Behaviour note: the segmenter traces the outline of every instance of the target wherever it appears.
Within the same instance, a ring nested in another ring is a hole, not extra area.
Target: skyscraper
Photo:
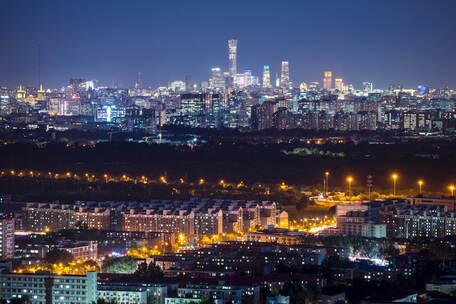
[[[373,83],[371,82],[364,82],[362,83],[363,87],[363,89],[365,92],[369,92],[368,93],[373,91]]]
[[[263,78],[262,82],[263,88],[271,88],[270,70],[269,66],[268,65],[264,65],[263,74]]]
[[[210,87],[216,89],[224,89],[225,87],[225,82],[221,68],[217,67],[213,67],[215,68],[212,68],[212,77],[210,80]]]
[[[281,69],[280,86],[285,89],[289,87],[290,83],[289,74],[289,65],[288,61],[282,61],[281,65]]]
[[[276,72],[275,79],[275,87],[278,88],[280,87],[280,78],[278,74]]]
[[[336,78],[335,81],[335,89],[339,91],[343,91],[344,90],[344,86],[343,79],[341,78]]]
[[[332,89],[332,72],[330,71],[326,71],[324,72],[323,85],[323,89],[330,90]]]
[[[237,40],[228,40],[229,54],[229,72],[232,77],[234,77],[237,73]]]

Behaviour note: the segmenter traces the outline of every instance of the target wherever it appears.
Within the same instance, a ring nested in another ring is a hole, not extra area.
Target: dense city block
[[[456,0],[387,0],[185,1],[0,0],[0,304],[331,304],[456,303]]]

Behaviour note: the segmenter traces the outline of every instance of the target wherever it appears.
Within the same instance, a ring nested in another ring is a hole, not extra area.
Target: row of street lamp
[[[331,172],[328,171],[324,172],[323,187],[323,194],[326,196],[329,191],[329,179],[330,173]],[[393,196],[396,196],[397,192],[397,183],[399,178],[398,174],[394,173],[391,176],[393,187]],[[346,177],[347,189],[348,195],[351,196],[352,192],[352,183],[354,182],[354,178],[352,176],[348,176]],[[419,188],[419,192],[421,195],[423,189],[424,181],[421,179],[417,181],[417,183]],[[451,192],[451,196],[454,197],[455,195],[456,186],[452,185],[449,185],[448,188]]]

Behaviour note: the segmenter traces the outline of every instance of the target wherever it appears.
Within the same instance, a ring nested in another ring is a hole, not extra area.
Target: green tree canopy
[[[160,268],[153,263],[150,263],[148,266],[146,262],[144,262],[140,264],[139,263],[138,267],[135,272],[135,275],[142,279],[152,280],[156,279],[161,278],[163,277],[163,273]]]
[[[135,272],[137,268],[137,263],[135,259],[131,257],[127,256],[123,257],[117,258],[108,258],[103,261],[102,266],[102,272],[113,273],[126,274],[130,274]]]

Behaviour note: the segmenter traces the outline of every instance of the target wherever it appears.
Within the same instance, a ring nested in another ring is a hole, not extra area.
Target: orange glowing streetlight
[[[456,210],[456,198],[454,194],[455,194],[455,191],[456,187],[453,185],[451,185],[448,187],[451,192],[451,196],[453,197],[453,210]]]
[[[323,190],[325,197],[326,195],[329,190],[329,175],[330,175],[329,171],[326,171],[324,174],[324,188]]]
[[[419,192],[421,195],[422,191],[422,187],[424,183],[424,181],[422,180],[418,180],[418,182],[417,182],[419,186]]]
[[[348,193],[350,197],[351,195],[351,187],[353,180],[354,180],[352,176],[348,176],[346,180],[348,185]]]
[[[456,187],[454,185],[450,185],[448,188],[451,192],[451,196],[454,197],[454,195]]]
[[[396,190],[398,175],[395,173],[394,172],[391,176],[391,177],[393,181],[393,196],[396,196]]]

